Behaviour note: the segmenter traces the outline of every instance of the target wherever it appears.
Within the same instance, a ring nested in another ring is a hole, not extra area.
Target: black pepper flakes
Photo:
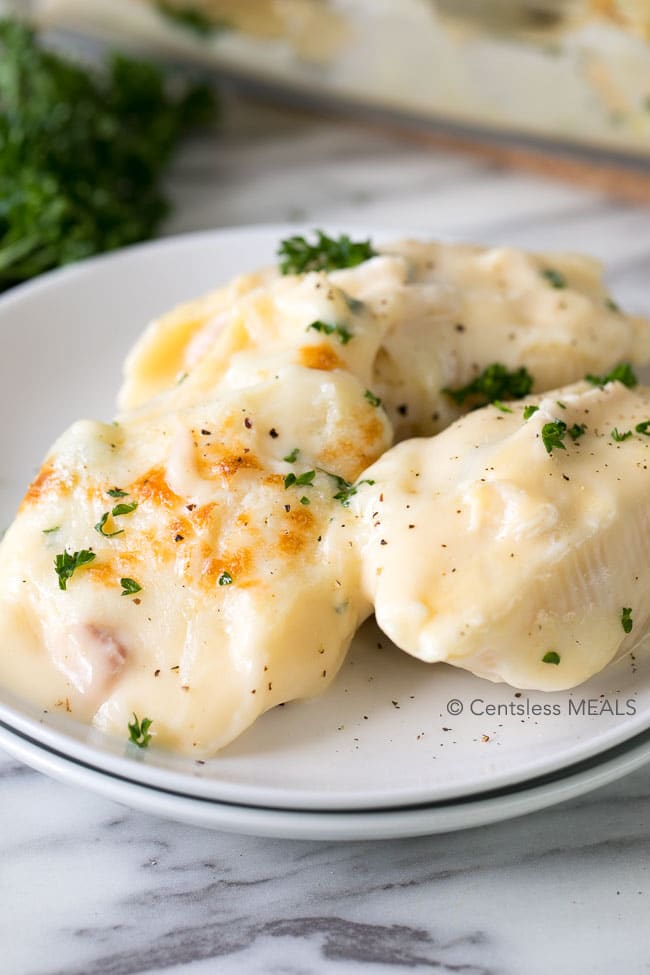
[[[275,428],[271,428],[269,432],[269,436],[274,439],[276,439],[279,435],[276,429]]]

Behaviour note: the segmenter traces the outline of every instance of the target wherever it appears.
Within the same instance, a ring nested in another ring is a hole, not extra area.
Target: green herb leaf
[[[547,651],[542,658],[542,662],[549,664],[559,665],[561,659],[559,654],[555,651]]]
[[[507,406],[499,400],[494,400],[491,405],[500,411],[506,413],[513,413],[513,410]]]
[[[633,435],[632,429],[621,433],[616,427],[611,430],[611,438],[616,442],[622,442],[632,437]]]
[[[558,407],[559,407],[562,409],[567,409],[566,404],[558,400],[559,401],[556,401]]]
[[[312,486],[315,475],[315,470],[307,471],[297,477],[294,473],[290,473],[285,477],[284,482],[285,489],[295,485],[300,486]]]
[[[640,423],[635,426],[635,432],[642,435],[650,436],[650,420],[647,420]]]
[[[22,22],[2,18],[0,28],[0,290],[30,278],[50,268],[151,237],[169,208],[161,189],[161,178],[175,148],[188,129],[214,117],[215,99],[207,87],[181,85],[172,91],[159,67],[114,55],[103,70],[92,71],[41,46],[34,32]]]
[[[567,287],[567,282],[565,277],[558,269],[548,268],[541,271],[542,276],[556,289],[563,289]]]
[[[88,550],[81,550],[70,554],[67,550],[62,553],[58,554],[55,559],[55,570],[59,580],[59,588],[64,591],[67,590],[67,582],[73,575],[77,569],[95,560],[96,554]]]
[[[630,633],[633,627],[633,622],[631,614],[632,613],[632,609],[628,607],[623,607],[621,615],[621,621],[622,627],[625,633],[628,634]]]
[[[140,748],[146,748],[152,739],[152,735],[148,733],[153,721],[146,717],[140,722],[135,712],[133,715],[133,722],[128,723],[129,736],[129,740]]]
[[[533,378],[524,367],[511,371],[499,363],[493,363],[466,386],[453,389],[445,388],[441,391],[459,405],[467,404],[475,408],[499,401],[518,399],[522,398],[530,393],[533,383]]]
[[[551,454],[554,449],[566,449],[563,440],[567,430],[567,424],[560,420],[555,420],[544,424],[541,431],[542,440],[547,453]]]
[[[119,488],[115,487],[106,492],[109,497],[116,498],[120,498],[127,497],[128,493]]]
[[[613,312],[620,313],[621,310],[617,303],[611,298],[607,298],[605,302],[606,307]]]
[[[619,364],[607,374],[603,376],[598,376],[589,374],[584,378],[593,385],[603,386],[610,382],[617,381],[629,388],[635,388],[638,384],[638,379],[631,365],[625,362]]]
[[[345,507],[349,507],[350,499],[358,493],[358,488],[364,484],[373,485],[376,481],[368,479],[364,479],[354,484],[350,484],[346,482],[346,486],[333,496],[334,500],[340,501],[340,503]]]
[[[60,530],[60,525],[59,527],[58,525],[51,528],[43,530],[43,534],[48,534],[56,532]]]
[[[303,505],[308,505],[310,504],[310,500],[307,496],[302,496],[300,499],[300,503]]]
[[[539,410],[539,406],[531,404],[532,405],[528,405],[524,408],[523,415],[524,420],[529,420],[532,415]]]
[[[380,407],[382,402],[380,398],[378,397],[371,391],[367,389],[364,394],[364,398],[370,403],[370,405],[377,408]]]
[[[294,448],[290,453],[282,459],[286,462],[292,464],[296,462],[300,453],[300,448]]]
[[[580,424],[574,423],[568,430],[569,435],[574,442],[578,440],[585,433],[587,428],[585,424]]]
[[[325,323],[321,321],[314,321],[307,326],[307,331],[312,330],[328,335],[336,335],[341,343],[345,345],[353,338],[353,334],[343,325]]]
[[[110,515],[110,512],[105,512],[98,523],[94,526],[96,531],[105,537],[114,537],[124,532],[123,528],[112,532],[105,531],[105,526]]]
[[[141,591],[142,589],[141,585],[131,578],[126,577],[119,580],[122,587],[122,596],[132,595]]]
[[[131,503],[123,503],[118,505],[113,508],[111,514],[115,517],[126,515],[131,513],[136,510],[138,506],[138,502],[133,502]]]
[[[317,229],[315,243],[310,243],[304,236],[294,236],[281,241],[278,250],[281,274],[299,274],[311,271],[323,270],[328,271],[356,266],[376,255],[370,240],[353,242],[348,235],[342,235],[337,238],[331,238]]]
[[[223,571],[220,575],[218,579],[218,586],[228,586],[233,584],[233,579],[231,575],[228,571]]]

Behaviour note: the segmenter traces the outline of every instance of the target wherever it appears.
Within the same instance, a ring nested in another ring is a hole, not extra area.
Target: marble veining
[[[158,975],[162,973],[281,975],[382,975],[402,972],[473,975],[639,975],[650,972],[650,936],[647,923],[650,850],[650,768],[573,802],[520,819],[470,831],[411,840],[346,844],[265,840],[204,831],[126,810],[95,795],[58,784],[0,755],[0,975]],[[478,161],[400,141],[376,131],[247,103],[234,96],[226,100],[221,132],[192,143],[178,160],[168,186],[177,206],[166,233],[247,223],[297,221],[320,224],[378,225],[515,245],[586,250],[609,262],[612,287],[629,308],[650,312],[650,210],[614,203],[590,192],[497,170]]]

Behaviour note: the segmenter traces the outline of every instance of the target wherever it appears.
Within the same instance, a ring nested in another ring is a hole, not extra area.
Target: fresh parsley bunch
[[[23,24],[6,18],[0,21],[0,291],[46,270],[150,237],[169,208],[160,186],[161,177],[177,143],[190,127],[209,121],[215,113],[215,99],[206,85],[183,85],[181,91],[170,92],[164,73],[152,65],[113,55],[103,73],[95,73],[40,47],[34,32]]]

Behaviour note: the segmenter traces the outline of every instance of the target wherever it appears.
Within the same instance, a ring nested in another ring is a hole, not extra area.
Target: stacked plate
[[[332,839],[377,838],[423,834],[483,824],[538,809],[589,790],[637,768],[650,758],[650,658],[623,658],[578,690],[558,694],[520,693],[445,666],[430,667],[397,651],[370,621],[359,634],[342,672],[325,695],[274,709],[218,757],[204,763],[112,740],[60,713],[44,713],[0,691],[0,747],[36,769],[145,811],[203,826],[261,835]],[[56,435],[80,415],[111,418],[122,358],[146,321],[170,307],[224,282],[237,273],[271,261],[278,239],[297,228],[275,227],[197,235],[135,248],[50,275],[0,300],[0,331],[5,352],[0,362],[0,410],[3,417],[4,478],[0,485],[0,510],[7,525],[31,475]]]

